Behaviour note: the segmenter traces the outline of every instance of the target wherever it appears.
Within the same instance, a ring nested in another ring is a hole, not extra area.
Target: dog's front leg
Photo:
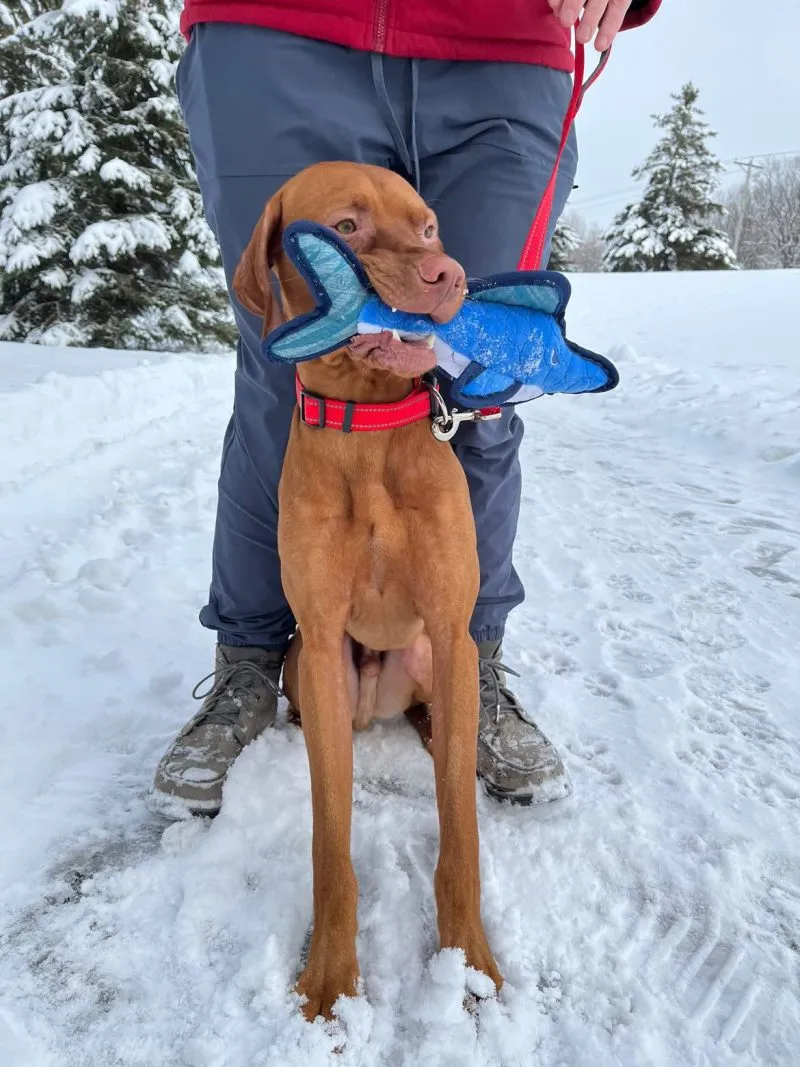
[[[303,628],[303,643],[299,665],[299,704],[310,769],[313,817],[313,930],[307,964],[296,987],[308,999],[302,1011],[310,1021],[320,1014],[330,1019],[332,1006],[340,995],[355,995],[359,975],[355,942],[357,927],[357,884],[350,853],[353,764],[352,741],[352,714],[342,652],[342,635],[333,637],[326,630],[327,619],[318,629]]]
[[[476,802],[476,776],[478,713],[478,673],[477,648],[467,631],[446,627],[438,631],[429,627],[433,654],[432,739],[440,829],[440,850],[435,876],[435,887],[441,948],[456,947],[464,949],[468,965],[485,972],[499,988],[502,981],[484,931],[480,911],[479,843]]]

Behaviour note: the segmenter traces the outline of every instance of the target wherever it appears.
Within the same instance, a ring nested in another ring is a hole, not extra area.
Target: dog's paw
[[[333,1006],[340,996],[355,997],[359,991],[359,969],[355,955],[335,953],[331,952],[320,958],[310,955],[308,963],[301,975],[295,991],[306,999],[302,1007],[303,1014],[310,1023],[319,1016],[331,1020]]]
[[[467,966],[484,975],[494,983],[495,990],[499,992],[503,984],[503,979],[500,973],[482,926],[478,924],[467,930],[462,930],[449,934],[443,929],[440,934],[442,948],[458,948],[463,950]],[[481,998],[491,994],[484,991],[479,992],[477,987],[471,991]],[[481,990],[485,988],[481,983]]]

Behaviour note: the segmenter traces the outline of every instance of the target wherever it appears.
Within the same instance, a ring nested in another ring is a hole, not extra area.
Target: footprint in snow
[[[656,600],[654,596],[642,588],[640,584],[632,576],[625,574],[611,574],[607,580],[607,585],[612,589],[620,593],[623,599],[630,601],[642,603],[652,603]]]

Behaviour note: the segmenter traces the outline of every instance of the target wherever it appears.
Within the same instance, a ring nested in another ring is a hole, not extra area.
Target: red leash
[[[598,65],[588,80],[584,83],[585,61],[585,47],[576,41],[575,48],[575,66],[573,90],[564,121],[560,143],[553,170],[530,229],[517,267],[519,271],[540,269],[550,221],[560,165],[571,129],[586,92],[598,77],[607,63],[610,53],[610,48],[602,53]]]

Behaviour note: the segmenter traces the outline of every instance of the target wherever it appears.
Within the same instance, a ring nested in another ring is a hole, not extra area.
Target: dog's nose
[[[459,263],[450,257],[442,254],[435,254],[427,257],[420,261],[418,265],[419,275],[426,286],[434,287],[441,293],[442,299],[446,299],[450,294],[463,290],[465,282],[465,274]]]

